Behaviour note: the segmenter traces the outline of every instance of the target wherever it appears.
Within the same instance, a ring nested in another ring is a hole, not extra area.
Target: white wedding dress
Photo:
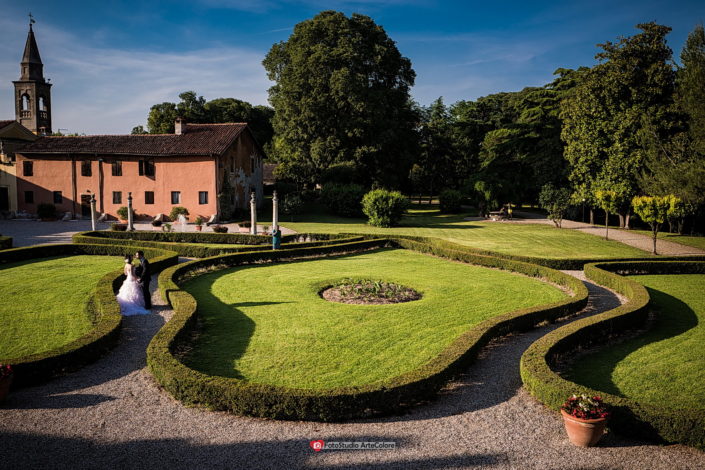
[[[126,262],[124,270],[126,278],[119,290],[117,296],[117,300],[121,308],[122,315],[127,316],[148,314],[151,312],[144,308],[144,303],[142,290],[137,278],[134,276],[134,266]]]

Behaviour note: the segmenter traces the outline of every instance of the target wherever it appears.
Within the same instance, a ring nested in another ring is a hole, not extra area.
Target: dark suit
[[[151,300],[151,296],[149,288],[151,278],[151,274],[149,266],[149,263],[146,258],[143,257],[139,259],[140,263],[136,270],[136,274],[139,279],[143,294],[145,306],[146,309],[152,309]]]

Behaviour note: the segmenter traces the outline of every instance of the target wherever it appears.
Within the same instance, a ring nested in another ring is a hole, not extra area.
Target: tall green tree
[[[668,118],[673,99],[675,73],[672,64],[672,52],[665,40],[671,28],[653,23],[637,25],[642,32],[630,37],[622,38],[616,43],[609,42],[599,45],[603,50],[595,56],[601,63],[581,73],[578,86],[563,102],[561,113],[563,121],[562,137],[566,144],[564,154],[571,167],[569,178],[574,185],[576,199],[586,199],[593,207],[596,202],[593,196],[597,190],[608,189],[615,192],[617,201],[621,201],[617,210],[622,226],[629,226],[630,200],[638,191],[638,179],[644,164],[645,152],[639,138],[646,121],[652,124],[660,135],[671,132]]]
[[[689,35],[680,55],[682,65],[677,74],[677,88],[676,99],[679,106],[688,116],[690,134],[696,151],[705,155],[705,29],[701,23]]]
[[[274,153],[285,168],[293,168],[292,176],[305,176],[309,183],[317,182],[322,172],[332,164],[348,161],[355,162],[374,184],[393,187],[400,185],[407,177],[417,146],[416,126],[418,118],[412,107],[409,92],[416,76],[409,60],[401,55],[394,42],[383,29],[369,17],[357,14],[347,17],[341,12],[323,11],[313,18],[297,24],[288,40],[272,46],[263,63],[269,77],[275,84],[269,90],[270,102],[275,110],[273,125],[277,137],[274,141]]]

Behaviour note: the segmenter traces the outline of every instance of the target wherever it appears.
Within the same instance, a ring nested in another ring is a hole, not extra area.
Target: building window
[[[113,191],[112,195],[113,200],[113,204],[121,204],[122,202],[122,193],[119,191]]]
[[[33,176],[33,162],[31,161],[24,161],[23,164],[23,172],[24,176]]]
[[[199,204],[203,205],[208,204],[208,192],[206,191],[199,191]]]
[[[24,194],[25,203],[31,204],[34,203],[34,192],[32,191],[25,191]]]
[[[54,191],[53,194],[53,200],[54,204],[62,204],[63,200],[61,191]]]
[[[154,192],[152,191],[145,191],[145,204],[154,204]]]
[[[155,164],[153,160],[144,159],[139,161],[139,176],[155,177]]]
[[[116,162],[112,162],[112,176],[122,176],[122,162],[120,161],[114,161]]]
[[[179,204],[181,203],[180,192],[178,191],[172,191],[171,194],[171,204]]]
[[[86,160],[81,162],[81,176],[88,177],[92,176],[92,171],[91,162],[90,160]]]

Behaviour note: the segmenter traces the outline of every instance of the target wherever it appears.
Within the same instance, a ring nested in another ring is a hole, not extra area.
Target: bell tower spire
[[[21,72],[20,79],[13,82],[15,89],[16,120],[35,133],[40,134],[51,134],[51,99],[50,92],[51,84],[46,81],[43,75],[43,66],[33,29],[34,18],[30,12],[29,29],[23,55],[21,61]]]

